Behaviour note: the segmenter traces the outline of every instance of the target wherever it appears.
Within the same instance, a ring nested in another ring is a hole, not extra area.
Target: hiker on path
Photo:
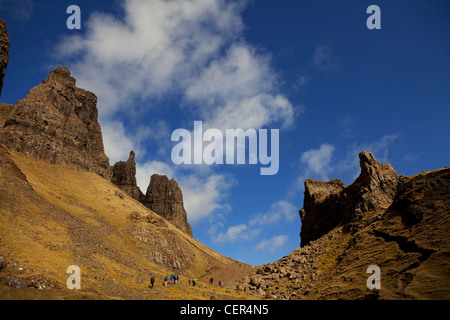
[[[211,286],[213,283],[214,280],[211,276],[209,284]]]
[[[154,276],[153,278],[152,276],[150,281],[151,283],[151,287],[153,290],[155,280]]]
[[[164,286],[167,286],[168,279],[168,275],[166,275],[164,279]]]

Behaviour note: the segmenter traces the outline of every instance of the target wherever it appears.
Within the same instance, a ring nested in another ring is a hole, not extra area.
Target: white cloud
[[[298,209],[293,205],[285,200],[281,200],[272,204],[270,208],[266,213],[253,216],[248,222],[242,224],[229,227],[226,232],[218,233],[217,228],[213,228],[211,231],[213,241],[220,242],[234,242],[238,240],[244,240],[251,241],[263,231],[265,227],[277,224],[283,220],[289,223],[293,222],[298,216]]]
[[[88,19],[85,36],[72,36],[61,42],[57,49],[59,56],[68,58],[81,57],[71,62],[70,67],[80,86],[93,91],[100,97],[99,106],[102,116],[110,116],[122,108],[130,108],[130,103],[135,98],[161,97],[168,93],[179,89],[211,60],[215,58],[224,45],[232,40],[241,30],[243,25],[240,17],[241,5],[224,1],[204,0],[185,1],[181,0],[172,1],[154,0],[128,0],[123,3],[124,18],[119,19],[110,14],[95,13]]]
[[[305,164],[304,175],[308,176],[312,175],[319,178],[323,180],[329,180],[328,176],[332,169],[330,164],[333,153],[335,151],[335,147],[329,144],[325,143],[320,146],[320,149],[312,149],[303,153],[300,160],[302,164]]]
[[[270,56],[257,54],[255,50],[247,44],[239,43],[231,46],[224,57],[214,61],[202,73],[196,80],[192,81],[186,90],[186,97],[202,106],[201,111],[211,127],[220,129],[233,128],[259,128],[279,122],[283,128],[291,127],[296,115],[296,108],[282,95],[276,93],[277,76],[270,66]],[[216,112],[210,112],[212,107]]]
[[[125,161],[128,159],[131,149],[138,153],[137,146],[131,137],[126,134],[125,129],[123,123],[115,121],[103,123],[102,128],[103,140],[105,152],[110,159],[110,164],[113,164],[119,161]]]
[[[157,121],[150,126],[140,126],[135,128],[134,132],[130,132],[125,129],[123,122],[119,121],[104,121],[102,127],[102,131],[105,153],[110,159],[110,164],[112,165],[119,161],[126,161],[131,150],[135,151],[137,157],[141,159],[145,157],[147,154],[144,144],[147,139],[154,139],[160,146],[157,152],[160,153],[164,153],[166,144],[161,143],[165,140],[170,141],[170,136],[168,131],[168,127],[165,121]]]
[[[296,114],[291,102],[279,92],[277,86],[277,73],[270,67],[271,55],[258,53],[251,45],[242,40],[243,23],[240,15],[246,3],[214,0],[170,1],[129,0],[124,2],[124,18],[119,19],[109,14],[93,14],[88,21],[85,35],[66,38],[57,48],[58,56],[68,60],[70,69],[78,81],[79,86],[95,92],[99,98],[100,119],[107,119],[125,108],[131,114],[137,107],[132,104],[134,100],[158,99],[174,93],[179,94],[185,102],[196,104],[193,111],[197,111],[217,128],[247,128],[252,127],[259,128],[277,123],[284,127],[291,125]]]
[[[136,176],[137,184],[143,192],[145,194],[149,185],[150,181],[150,177],[154,174],[162,175],[166,175],[170,179],[174,178],[175,174],[175,170],[167,164],[159,161],[151,161],[144,164],[136,163]]]
[[[218,174],[214,174],[204,178],[195,175],[183,176],[178,177],[178,183],[183,191],[185,208],[187,212],[189,221],[195,223],[207,217],[218,210],[224,211],[228,211],[229,207],[226,202],[227,192],[232,184],[226,176]]]
[[[290,223],[294,221],[298,216],[298,209],[293,205],[285,200],[281,200],[272,204],[270,208],[267,213],[263,214],[258,214],[248,222],[250,226],[257,226],[272,225],[277,223],[284,219],[286,222]]]
[[[284,246],[287,241],[288,237],[285,235],[280,235],[272,238],[268,240],[267,239],[262,241],[257,245],[255,249],[259,251],[269,251],[270,253],[274,253],[278,250],[283,246]]]
[[[220,242],[234,242],[240,239],[244,239],[248,238],[248,234],[246,234],[247,229],[248,229],[247,225],[243,224],[235,226],[229,227],[225,233],[220,233],[215,239],[215,241]]]

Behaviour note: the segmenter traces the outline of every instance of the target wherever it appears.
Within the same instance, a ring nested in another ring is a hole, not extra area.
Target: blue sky
[[[390,162],[399,174],[409,175],[449,165],[450,75],[450,3],[444,0],[420,1],[267,1],[158,0],[100,1],[0,0],[0,17],[7,22],[11,40],[10,61],[0,102],[13,103],[25,97],[29,89],[40,83],[58,64],[70,68],[78,86],[96,92],[106,152],[112,163],[127,159],[130,149],[137,152],[138,183],[145,194],[151,173],[165,174],[178,181],[184,192],[186,210],[196,238],[222,254],[256,265],[278,260],[299,246],[300,221],[298,213],[303,201],[303,183],[306,178],[325,180],[337,177],[349,185],[359,173],[358,156],[359,151],[372,151],[380,161]],[[174,165],[171,160],[171,133],[180,127],[193,131],[194,121],[203,121],[206,127],[221,129],[280,129],[280,170],[275,176],[260,176],[260,165]],[[68,30],[66,8],[74,3],[81,8],[81,30]],[[381,30],[368,30],[366,8],[373,3],[381,8]]]

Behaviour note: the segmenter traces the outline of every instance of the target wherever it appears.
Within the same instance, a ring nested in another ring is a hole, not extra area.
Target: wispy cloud
[[[375,141],[368,143],[353,143],[349,146],[345,156],[339,163],[337,167],[340,174],[350,174],[350,180],[354,180],[360,173],[360,167],[358,154],[362,151],[367,151],[373,153],[377,160],[381,162],[389,162],[389,152],[394,143],[398,141],[402,134],[398,133],[397,134],[385,135],[379,139]]]
[[[339,59],[334,54],[331,48],[326,46],[318,46],[314,52],[312,61],[312,65],[323,71],[326,71],[335,70],[339,68]]]
[[[298,209],[292,204],[284,200],[280,200],[272,204],[267,212],[254,215],[246,222],[241,224],[229,227],[225,232],[218,233],[217,227],[211,231],[213,241],[218,242],[235,242],[239,240],[244,240],[249,241],[253,240],[262,233],[265,228],[272,227],[281,223],[292,223],[298,216]]]
[[[340,120],[338,120],[337,125],[336,123],[338,129],[340,132],[340,136],[348,139],[352,138],[356,137],[355,136],[352,129],[353,123],[353,118],[348,114],[347,114]]]
[[[220,233],[216,236],[215,241],[220,242],[224,242],[231,243],[241,239],[248,239],[249,237],[249,233],[247,230],[248,228],[246,224],[242,224],[240,225],[232,226],[228,228],[226,232],[224,232]]]
[[[297,78],[297,79],[294,84],[293,83],[294,88],[299,88],[308,86],[311,82],[312,81],[312,77],[305,75],[299,75]]]
[[[330,144],[325,143],[320,146],[320,149],[312,149],[307,151],[303,153],[300,160],[301,164],[305,166],[304,173],[305,171],[305,175],[317,177],[323,180],[329,180],[329,175],[332,170],[332,166],[331,162],[332,156],[335,150],[334,146]]]
[[[258,251],[267,251],[271,253],[273,253],[277,252],[280,248],[284,246],[288,239],[289,238],[285,235],[279,235],[269,239],[262,240],[255,248]]]
[[[298,209],[293,205],[289,202],[284,200],[280,200],[280,201],[273,203],[270,208],[266,213],[262,214],[258,214],[251,219],[248,224],[252,227],[269,225],[276,224],[283,220],[290,223],[294,221],[297,217],[297,213]]]

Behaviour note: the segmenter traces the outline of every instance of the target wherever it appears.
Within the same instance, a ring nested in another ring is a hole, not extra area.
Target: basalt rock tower
[[[32,158],[37,158],[49,163],[79,171],[87,171],[96,173],[106,179],[110,180],[110,171],[109,160],[104,151],[103,139],[100,125],[98,121],[97,96],[93,93],[76,87],[76,81],[71,75],[69,70],[63,67],[59,67],[50,73],[49,77],[30,91],[24,99],[16,103],[4,118],[4,124],[0,132],[0,143],[14,152],[20,153]]]

